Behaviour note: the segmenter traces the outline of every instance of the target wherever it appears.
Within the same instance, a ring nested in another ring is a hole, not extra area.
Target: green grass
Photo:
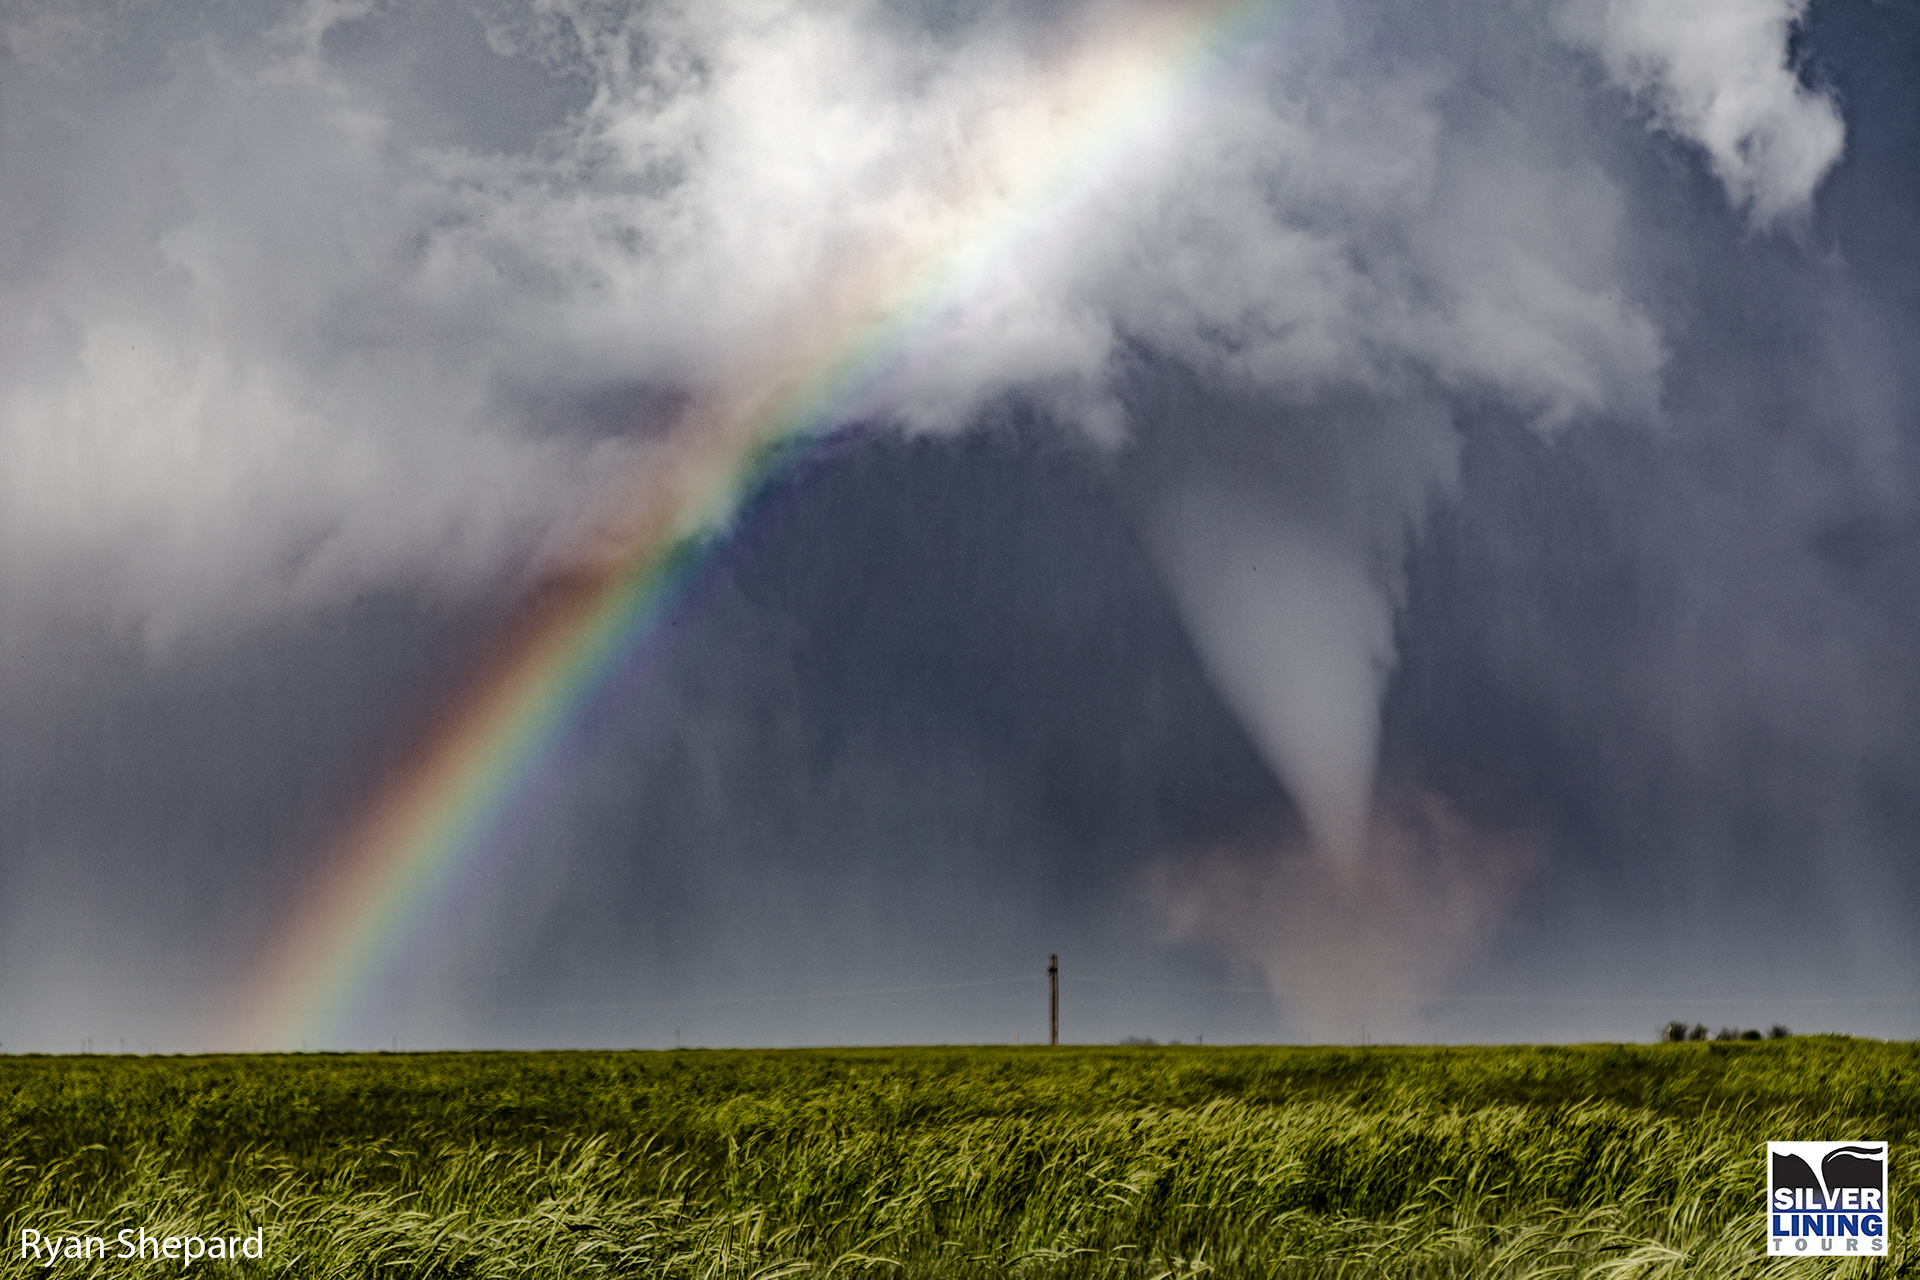
[[[418,1277],[774,1277],[797,1274],[1076,1277],[1252,1276],[1541,1277],[1920,1275],[1913,1149],[1920,1123],[1920,1046],[1816,1037],[1773,1042],[1509,1049],[934,1049],[128,1058],[0,1058],[0,1196],[8,1231],[3,1274],[47,1274],[19,1253],[21,1228],[62,1235],[266,1233],[264,1262],[195,1262],[192,1273]],[[1884,1261],[1768,1260],[1760,1255],[1764,1140],[1865,1137],[1893,1141],[1893,1251]],[[179,1262],[60,1261],[56,1274],[180,1274]]]

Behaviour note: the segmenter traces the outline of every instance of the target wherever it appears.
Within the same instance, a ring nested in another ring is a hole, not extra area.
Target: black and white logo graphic
[[[1889,1216],[1886,1142],[1768,1142],[1769,1254],[1781,1255],[1886,1254]]]

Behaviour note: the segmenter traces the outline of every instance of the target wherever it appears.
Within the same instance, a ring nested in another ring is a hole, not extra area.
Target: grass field
[[[21,1230],[113,1239],[125,1227],[159,1235],[263,1232],[264,1261],[195,1261],[187,1273],[411,1277],[779,1277],[799,1274],[1072,1277],[1258,1276],[1533,1277],[1920,1275],[1914,1145],[1920,1123],[1920,1046],[1813,1037],[1773,1042],[1503,1049],[1095,1048],[495,1053],[333,1056],[0,1058],[0,1177],[8,1235],[5,1275],[49,1274],[20,1253]],[[1885,1261],[1767,1260],[1761,1254],[1765,1139],[1873,1138],[1894,1142],[1892,1253]],[[53,1274],[182,1274],[179,1261],[59,1260]]]

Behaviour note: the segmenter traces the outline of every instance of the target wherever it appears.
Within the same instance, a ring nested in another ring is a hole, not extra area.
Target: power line
[[[1134,987],[1245,993],[1269,995],[1274,994],[1270,988],[1262,987],[1226,986],[1207,984],[1122,979],[1067,977],[1064,981],[1075,983]]]
[[[1718,1004],[1766,1005],[1787,1004],[1920,1004],[1920,996],[1821,996],[1733,997],[1671,994],[1654,996],[1622,997],[1471,995],[1453,996],[1425,996],[1412,999],[1409,1003],[1427,1005],[1453,1003],[1500,1003],[1557,1005]],[[1072,983],[1269,995],[1283,999],[1359,1001],[1377,999],[1380,993],[1358,992],[1292,993],[1262,987],[1105,978],[1066,977],[1061,980]]]
[[[781,992],[657,1001],[625,1001],[563,1004],[537,1003],[480,1006],[488,1011],[507,1013],[554,1013],[716,1007],[851,998],[1022,985],[1043,981],[1039,975],[953,982],[794,992]],[[1668,994],[1623,997],[1491,995],[1424,996],[1409,1001],[1416,1005],[1478,1004],[1560,1006],[1703,1006],[1909,1005],[1920,1003],[1920,995],[1790,996],[1742,997],[1711,995]],[[1378,992],[1287,993],[1267,987],[1059,975],[1055,956],[1047,978],[1050,984],[1050,1032],[1057,1034],[1057,987],[1059,982],[1131,988],[1259,995],[1304,1002],[1377,1000]],[[41,978],[12,974],[0,978],[0,986],[194,987],[212,998],[219,984],[183,979],[155,978],[119,978],[71,975]],[[419,985],[434,986],[484,985],[501,982],[542,982],[556,979],[502,977],[430,980]]]
[[[1726,1004],[1767,1006],[1785,1004],[1920,1004],[1920,996],[1798,997],[1752,997],[1674,996],[1643,997],[1566,997],[1476,996],[1440,997],[1425,999],[1421,1003],[1504,1003],[1606,1005],[1682,1004]]]
[[[492,1006],[494,1012],[558,1012],[697,1007],[899,994],[1023,984],[1041,981],[1036,976],[932,984],[810,992],[779,993],[671,1001],[625,1002],[561,1005]]]

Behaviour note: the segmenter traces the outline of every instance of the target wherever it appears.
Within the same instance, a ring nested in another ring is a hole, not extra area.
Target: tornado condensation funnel
[[[1290,523],[1254,497],[1223,488],[1188,488],[1170,496],[1152,513],[1149,540],[1206,670],[1302,813],[1316,856],[1347,867],[1358,864],[1365,847],[1378,749],[1380,704],[1392,658],[1392,610],[1387,595],[1368,573],[1366,552],[1310,525]]]

